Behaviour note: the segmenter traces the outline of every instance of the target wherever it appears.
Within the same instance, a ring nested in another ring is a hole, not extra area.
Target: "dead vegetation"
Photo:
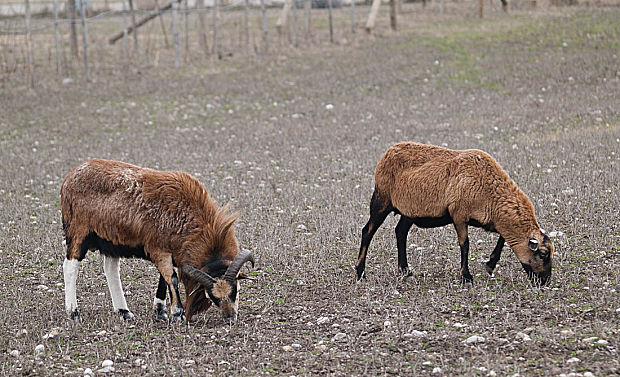
[[[496,15],[482,21],[454,14],[441,23],[434,17],[413,16],[420,25],[352,46],[337,45],[309,51],[254,57],[234,57],[207,69],[190,66],[186,70],[152,69],[147,76],[121,71],[95,77],[95,82],[58,84],[56,78],[42,78],[41,86],[31,92],[20,79],[7,82],[0,92],[0,301],[0,375],[84,375],[87,369],[113,368],[120,375],[424,375],[429,374],[462,376],[592,374],[596,376],[618,375],[620,243],[619,153],[618,72],[619,13],[614,7]],[[231,209],[243,213],[235,228],[239,243],[254,250],[256,259],[255,281],[243,286],[238,326],[224,327],[216,310],[209,310],[190,326],[155,321],[151,305],[159,274],[151,264],[136,259],[122,265],[121,276],[136,322],[124,322],[114,313],[101,313],[109,301],[100,257],[93,252],[82,262],[77,290],[84,321],[78,329],[67,326],[63,304],[62,261],[64,257],[59,198],[61,179],[77,163],[93,157],[111,158],[154,168],[187,170],[199,179],[218,203],[231,202]],[[374,166],[387,147],[405,139],[462,149],[479,148],[492,154],[533,202],[539,222],[556,243],[553,277],[547,289],[532,290],[514,255],[506,248],[494,278],[487,277],[484,265],[497,237],[473,229],[469,268],[477,283],[472,289],[463,289],[457,277],[459,254],[452,229],[411,230],[407,250],[414,281],[402,281],[396,268],[395,218],[389,217],[374,238],[366,282],[355,284],[354,264],[374,182]]]

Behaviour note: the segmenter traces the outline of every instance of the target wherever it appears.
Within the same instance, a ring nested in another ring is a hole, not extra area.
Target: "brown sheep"
[[[61,211],[67,251],[63,266],[66,310],[72,319],[79,319],[76,295],[76,283],[80,262],[89,250],[98,249],[104,258],[104,269],[114,308],[126,319],[134,317],[128,309],[119,276],[119,258],[140,258],[152,261],[160,271],[160,281],[155,300],[158,318],[167,318],[165,305],[166,289],[170,291],[172,321],[184,320],[186,310],[188,321],[195,314],[210,307],[211,301],[218,306],[225,320],[231,322],[236,320],[238,303],[238,280],[245,277],[239,270],[245,262],[254,263],[253,254],[247,250],[240,251],[234,233],[235,214],[229,214],[227,207],[218,208],[199,181],[187,173],[175,171],[160,171],[142,168],[122,162],[94,159],[75,167],[64,179],[61,190]],[[179,266],[179,274],[187,293],[185,309],[180,299],[177,274],[173,266]]]
[[[461,280],[471,286],[473,279],[468,268],[469,239],[467,229],[468,225],[482,228],[488,231],[499,233],[499,240],[486,265],[488,273],[492,273],[499,259],[505,241],[509,244],[531,279],[545,285],[551,274],[554,246],[551,241],[541,230],[535,215],[532,203],[494,159],[485,152],[478,150],[455,150],[412,142],[403,142],[392,146],[385,153],[376,167],[375,188],[370,205],[370,219],[363,229],[359,256],[356,264],[357,278],[361,279],[364,273],[367,250],[372,238],[389,213],[394,212],[401,215],[395,230],[398,250],[398,264],[403,274],[409,274],[406,252],[407,233],[413,224],[424,229],[454,224],[457,234],[461,252]]]

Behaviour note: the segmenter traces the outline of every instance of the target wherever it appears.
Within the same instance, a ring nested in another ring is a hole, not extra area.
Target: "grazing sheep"
[[[486,265],[487,270],[491,275],[499,259],[505,241],[509,244],[522,264],[530,279],[546,284],[551,274],[554,246],[549,238],[542,232],[535,216],[532,203],[491,156],[480,150],[452,150],[440,147],[410,142],[403,142],[392,146],[386,151],[376,168],[375,178],[376,182],[370,205],[370,219],[363,229],[359,256],[356,264],[357,278],[361,279],[364,273],[367,250],[372,238],[389,213],[394,212],[401,215],[395,230],[398,250],[398,265],[403,273],[409,274],[406,252],[407,233],[413,224],[424,229],[454,224],[457,234],[461,252],[461,280],[471,286],[473,279],[468,268],[469,239],[467,229],[468,225],[482,228],[488,231],[499,233],[499,240]]]
[[[76,284],[80,261],[84,258],[88,250],[98,249],[104,258],[104,269],[114,309],[126,319],[134,317],[127,306],[121,284],[119,270],[119,258],[139,258],[153,261],[160,273],[160,280],[154,304],[159,318],[167,318],[165,305],[166,289],[170,291],[172,321],[184,320],[186,310],[188,321],[195,313],[208,309],[212,301],[218,306],[225,320],[231,322],[236,320],[238,303],[238,279],[246,277],[238,270],[248,261],[254,264],[252,252],[239,249],[234,233],[235,214],[229,214],[227,206],[219,209],[198,180],[186,173],[174,171],[166,172],[142,168],[122,162],[94,159],[75,167],[64,179],[61,190],[61,211],[67,251],[63,267],[65,286],[65,306],[71,319],[79,319],[76,295]],[[179,274],[187,293],[185,311],[180,299],[177,274],[173,266],[179,266]]]

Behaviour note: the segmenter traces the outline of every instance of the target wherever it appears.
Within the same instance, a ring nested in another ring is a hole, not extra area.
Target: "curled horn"
[[[254,257],[252,251],[246,249],[242,249],[231,263],[228,268],[224,275],[224,280],[231,282],[235,281],[238,273],[242,266],[247,262],[251,262],[253,268],[254,266]]]
[[[208,274],[190,265],[187,264],[182,267],[183,274],[195,281],[206,287],[212,287],[215,279]]]

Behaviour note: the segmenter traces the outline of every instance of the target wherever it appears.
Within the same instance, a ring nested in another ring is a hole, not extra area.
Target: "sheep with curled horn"
[[[79,319],[76,292],[76,284],[80,261],[84,258],[88,250],[99,250],[104,260],[104,271],[112,300],[113,309],[127,319],[134,317],[127,306],[120,279],[119,266],[120,258],[139,258],[152,261],[160,272],[159,283],[154,303],[158,319],[167,319],[166,291],[170,292],[172,321],[188,319],[215,304],[227,322],[236,321],[238,311],[238,280],[246,276],[239,272],[246,262],[254,263],[252,251],[240,250],[234,234],[234,224],[238,215],[229,213],[227,205],[219,209],[199,181],[187,173],[176,171],[159,171],[135,166],[123,162],[94,159],[75,167],[64,179],[61,190],[61,212],[67,251],[63,267],[65,287],[65,307],[71,319]],[[185,308],[181,302],[178,284],[180,276],[187,293]],[[178,277],[174,266],[181,270]]]
[[[370,218],[362,231],[362,239],[356,269],[358,281],[364,276],[368,247],[375,233],[390,212],[401,215],[395,230],[398,253],[398,265],[403,274],[410,274],[406,253],[407,234],[413,224],[422,228],[430,228],[453,224],[457,234],[461,252],[460,276],[463,283],[470,285],[474,282],[468,266],[469,243],[468,226],[480,227],[488,231],[499,233],[499,239],[486,265],[487,272],[491,275],[499,259],[505,242],[511,247],[531,280],[535,283],[546,284],[551,275],[554,246],[549,237],[542,232],[535,215],[532,203],[494,159],[485,152],[478,150],[455,150],[412,142],[402,142],[394,145],[387,150],[377,165],[375,173],[375,187],[370,204]]]

